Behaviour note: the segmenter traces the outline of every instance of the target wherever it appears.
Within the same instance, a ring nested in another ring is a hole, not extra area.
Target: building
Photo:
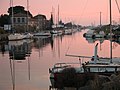
[[[18,14],[14,14],[12,18],[11,16],[11,22],[13,19],[13,23],[12,28],[14,28],[15,32],[24,32],[29,31],[27,29],[27,25],[30,26],[31,24],[30,19],[32,18],[30,14],[28,16],[27,13],[16,13]]]
[[[36,24],[36,29],[37,31],[42,30],[40,31],[45,30],[46,30],[46,16],[41,14],[39,14],[33,17],[34,21],[34,24]]]

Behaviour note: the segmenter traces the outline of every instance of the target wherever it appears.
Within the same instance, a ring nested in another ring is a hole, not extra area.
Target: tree
[[[50,19],[51,25],[54,25],[53,18],[53,14],[51,14],[51,18]]]
[[[65,26],[69,28],[73,27],[72,26],[72,23],[70,22],[68,23],[66,23]]]
[[[51,12],[50,24],[50,29],[52,29],[52,25],[54,25],[53,18],[53,16]]]
[[[14,14],[19,13],[24,13],[25,11],[23,6],[17,6],[13,7],[13,12]],[[12,8],[11,6],[8,10],[9,15],[12,15]]]
[[[4,24],[9,24],[9,15],[5,14],[3,16],[3,13],[0,17],[0,26],[3,27],[4,27]]]
[[[17,6],[13,7],[13,14],[21,13],[26,14],[27,14],[27,12],[23,6]],[[8,11],[9,15],[12,15],[12,7],[8,8]],[[32,15],[28,10],[28,15],[32,17]]]

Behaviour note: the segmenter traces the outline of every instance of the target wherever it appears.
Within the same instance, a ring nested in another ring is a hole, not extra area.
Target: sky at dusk
[[[109,0],[29,0],[29,10],[33,15],[34,16],[38,14],[42,14],[46,15],[47,19],[49,19],[52,11],[54,12],[54,18],[57,18],[58,6],[59,4],[59,7],[60,19],[64,22],[72,21],[74,23],[78,23],[82,25],[91,25],[91,23],[98,25],[100,20],[100,12],[102,12],[102,23],[105,24],[109,23]],[[120,14],[118,10],[117,6],[115,2],[115,0],[112,0],[112,19],[116,21],[116,22],[120,22]],[[9,8],[10,4],[10,0],[0,0],[0,14],[3,14],[7,13],[7,9]],[[27,1],[28,0],[13,0],[14,4],[14,6],[19,5],[24,6],[26,9]],[[119,5],[120,7],[120,0],[117,0]],[[53,10],[52,8],[53,6]]]

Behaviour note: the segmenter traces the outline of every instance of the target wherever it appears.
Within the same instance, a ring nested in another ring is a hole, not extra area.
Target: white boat
[[[52,35],[48,32],[37,32],[39,33],[35,33],[34,36],[50,36]]]
[[[16,33],[8,35],[8,39],[9,41],[22,40],[24,36],[23,35],[18,33]]]

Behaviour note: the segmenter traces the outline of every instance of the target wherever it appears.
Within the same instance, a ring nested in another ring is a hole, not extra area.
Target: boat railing
[[[89,64],[87,65],[88,64],[84,65],[84,69],[88,71],[89,72],[120,72],[120,65],[116,64],[118,65],[114,64]]]
[[[70,68],[74,67],[78,65],[80,66],[80,63],[56,63],[52,69],[49,69],[49,73],[53,73],[62,71],[64,69]]]

